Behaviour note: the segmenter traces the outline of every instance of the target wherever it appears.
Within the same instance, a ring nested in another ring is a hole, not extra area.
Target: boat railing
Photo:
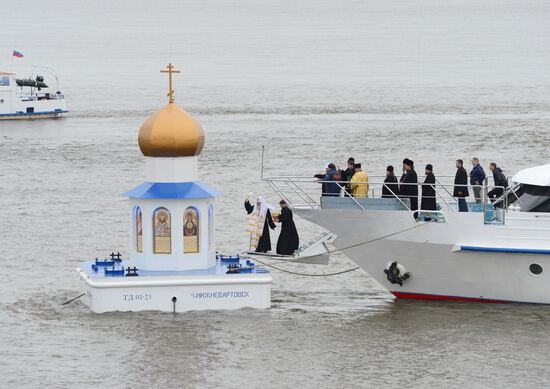
[[[65,98],[63,94],[61,93],[38,92],[34,92],[30,93],[23,91],[19,91],[21,92],[17,93],[17,97],[21,99],[23,101],[27,101],[50,100],[61,100]]]
[[[399,183],[399,187],[410,186],[417,186],[419,195],[413,196],[401,196],[390,189],[384,181],[386,176],[369,176],[369,182],[330,181],[301,176],[276,176],[263,178],[279,197],[283,199],[292,207],[317,209],[323,207],[323,199],[338,197],[346,198],[347,206],[351,205],[363,211],[368,211],[370,201],[372,209],[374,202],[365,198],[374,199],[378,198],[393,199],[392,203],[404,210],[413,211],[409,200],[416,199],[418,203],[418,211],[424,211],[428,212],[433,210],[422,209],[421,205],[422,195],[422,187],[431,184],[415,183]],[[492,214],[494,219],[499,213],[497,222],[504,223],[504,214],[500,215],[500,211],[495,211],[496,208],[507,210],[509,189],[488,184],[490,180],[486,179],[483,185],[477,185],[465,184],[460,186],[468,188],[470,196],[466,200],[470,211]],[[440,176],[432,186],[434,190],[437,205],[437,211],[454,212],[459,212],[458,198],[453,196],[455,183],[445,183],[445,178],[454,180],[454,176]],[[350,184],[357,185],[368,185],[367,195],[353,196],[350,189]],[[498,188],[504,193],[496,199],[489,199],[488,195],[489,191]],[[479,188],[481,197],[476,199],[473,192],[474,188]],[[382,197],[382,190],[385,186],[388,193]],[[327,191],[327,185],[331,185],[331,189]]]

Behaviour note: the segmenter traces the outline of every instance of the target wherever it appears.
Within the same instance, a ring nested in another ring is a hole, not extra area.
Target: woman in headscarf
[[[285,200],[281,200],[279,203],[281,207],[281,213],[280,218],[281,226],[281,230],[277,244],[277,248],[276,250],[277,254],[286,255],[293,255],[295,251],[299,246],[299,238],[295,224],[293,220],[293,215],[291,210],[289,209]]]
[[[275,229],[276,225],[273,221],[271,214],[273,207],[268,204],[262,196],[258,196],[255,206],[251,204],[248,197],[245,201],[245,206],[248,216],[247,232],[251,233],[250,240],[250,250],[254,250],[257,252],[266,252],[271,251],[271,243],[270,239],[269,228]]]

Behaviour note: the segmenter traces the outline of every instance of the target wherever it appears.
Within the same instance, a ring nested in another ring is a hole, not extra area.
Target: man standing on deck
[[[353,197],[360,198],[367,198],[368,196],[369,185],[368,184],[368,175],[364,172],[363,172],[361,168],[361,164],[355,164],[355,173],[352,178],[350,185]]]
[[[400,196],[398,181],[394,174],[394,167],[391,165],[389,165],[386,170],[386,176],[382,190],[382,198],[394,198]]]
[[[407,165],[408,161],[411,161],[407,158],[406,157],[403,161],[402,170],[402,174],[399,180],[399,184],[400,183],[404,182],[407,172]]]
[[[408,198],[410,201],[410,209],[414,211],[418,210],[418,179],[417,174],[414,168],[414,162],[409,159],[405,159],[404,163],[405,165],[405,174],[401,181],[400,189],[400,193],[402,198]]]
[[[350,182],[355,173],[355,169],[354,167],[355,163],[355,159],[352,157],[350,157],[347,162],[347,169],[345,170],[341,170],[342,180]],[[344,186],[346,192],[346,196],[351,193],[351,188],[349,183],[345,183]]]
[[[338,197],[342,189],[341,185],[344,185],[337,182],[342,181],[341,172],[335,168],[337,167],[332,163],[327,166],[329,166],[329,170],[326,175],[324,181],[334,181],[332,182],[326,182],[325,189],[326,193],[323,195],[328,196],[333,196]]]
[[[468,187],[468,176],[466,171],[463,166],[463,162],[461,159],[457,159],[455,165],[457,169],[454,182],[455,186],[454,187],[453,197],[458,198],[458,204],[459,212],[468,212],[468,207],[465,198],[469,196]]]
[[[479,159],[475,156],[472,160],[473,167],[470,173],[470,183],[472,186],[473,191],[475,200],[478,204],[482,202],[482,198],[481,194],[482,188],[479,186],[483,185],[486,175],[483,168],[479,163]]]
[[[492,202],[493,202],[504,194],[504,192],[508,187],[508,181],[506,177],[502,171],[501,168],[497,167],[496,162],[490,162],[489,168],[492,172],[495,186],[492,190],[488,192],[488,196]],[[502,202],[498,205],[502,206]]]
[[[422,185],[421,210],[436,210],[436,200],[435,181],[435,177],[433,173],[433,167],[431,164],[427,164],[425,168],[425,179]]]
[[[277,242],[277,246],[276,250],[277,254],[286,255],[293,255],[299,246],[299,238],[295,224],[293,220],[293,215],[285,200],[281,200],[279,203],[281,207],[281,214],[279,220],[281,224],[281,231]]]

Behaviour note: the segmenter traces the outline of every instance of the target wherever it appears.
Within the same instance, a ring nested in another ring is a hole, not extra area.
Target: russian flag
[[[15,50],[13,50],[13,54],[12,56],[20,58],[23,57],[23,54]]]

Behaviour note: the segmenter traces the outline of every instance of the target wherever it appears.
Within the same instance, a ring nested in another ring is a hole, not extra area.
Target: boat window
[[[540,186],[521,184],[515,189],[515,196],[512,192],[508,196],[509,203],[520,207],[523,212],[550,212],[550,186]]]

